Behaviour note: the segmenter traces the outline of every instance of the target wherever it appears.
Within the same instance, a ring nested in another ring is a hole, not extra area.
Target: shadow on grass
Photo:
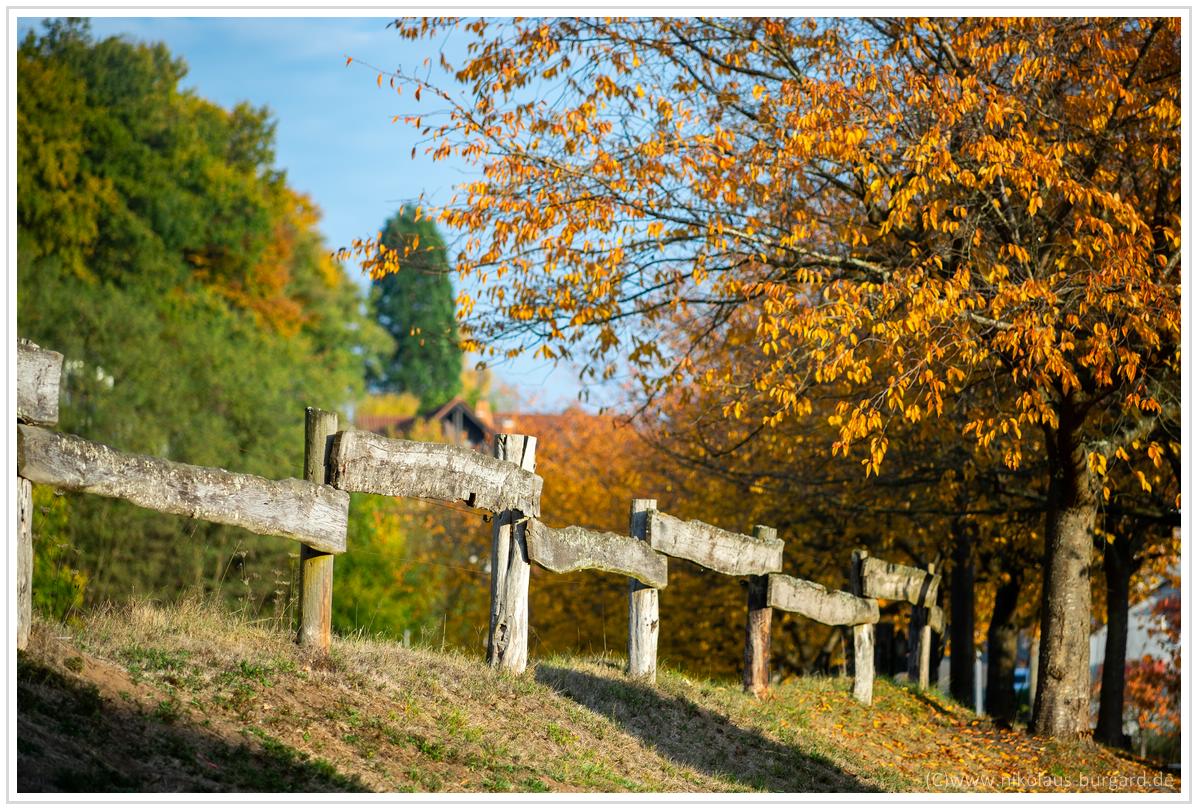
[[[344,792],[369,790],[355,777],[344,777],[325,761],[311,758],[261,733],[256,737],[257,745],[231,741],[183,719],[180,705],[165,700],[153,712],[144,714],[102,696],[96,687],[21,656],[18,662],[17,784],[19,792]]]
[[[916,700],[927,706],[933,710],[938,714],[948,716],[953,714],[952,710],[928,695],[926,691],[912,685],[896,685]]]
[[[536,680],[578,703],[613,720],[625,730],[671,760],[751,788],[777,792],[875,792],[877,788],[864,784],[819,755],[809,754],[734,724],[730,719],[687,700],[619,676],[607,677],[542,664],[536,667]]]
[[[1111,746],[1100,743],[1094,743],[1119,760],[1135,764],[1162,774],[1171,774],[1180,776],[1180,772],[1176,765],[1169,763],[1142,757],[1130,750]]]

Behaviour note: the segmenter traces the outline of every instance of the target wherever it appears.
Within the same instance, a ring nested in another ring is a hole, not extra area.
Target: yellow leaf
[[[1151,492],[1152,490],[1150,483],[1141,471],[1137,470],[1135,474],[1139,482],[1142,489],[1146,492]]]

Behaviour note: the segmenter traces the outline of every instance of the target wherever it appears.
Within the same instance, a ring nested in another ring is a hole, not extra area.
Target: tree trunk
[[[1123,719],[1125,684],[1125,666],[1127,643],[1130,581],[1135,569],[1125,544],[1117,541],[1105,544],[1103,561],[1106,581],[1107,613],[1107,633],[1104,652],[1098,721],[1094,734],[1096,740],[1111,746],[1128,747],[1123,731]]]
[[[874,626],[874,667],[876,675],[889,676],[895,675],[893,670],[895,642],[895,630],[893,622],[885,621],[879,621]]]
[[[939,688],[941,680],[940,674],[941,670],[941,664],[944,654],[944,641],[941,634],[933,630],[931,634],[930,651],[931,655],[930,662],[930,674],[931,684]]]
[[[1009,728],[1016,716],[1018,707],[1015,691],[1014,676],[1018,647],[1018,628],[1012,620],[1016,611],[1021,584],[1019,576],[1015,575],[1000,585],[996,592],[992,618],[988,630],[988,664],[985,703],[989,714],[1002,726]]]
[[[1035,698],[1037,692],[1038,684],[1039,650],[1040,642],[1038,625],[1033,634],[1030,645],[1029,653],[1028,702],[1029,717],[1034,708]]]
[[[1091,610],[1089,570],[1092,541],[1091,533],[1097,513],[1097,500],[1084,451],[1079,440],[1080,417],[1066,400],[1058,406],[1058,429],[1047,431],[1050,480],[1045,537],[1045,573],[1041,619],[1041,639],[1038,687],[1031,727],[1033,734],[1058,738],[1076,737],[1089,731],[1090,698],[1089,645]]]
[[[974,705],[974,588],[975,580],[973,556],[973,529],[959,520],[953,520],[953,531],[952,568],[950,587],[950,692],[953,698],[963,705]]]

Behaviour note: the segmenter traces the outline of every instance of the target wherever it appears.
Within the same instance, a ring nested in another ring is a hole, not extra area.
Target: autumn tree
[[[875,476],[862,477],[859,463],[829,451],[836,438],[836,404],[860,393],[843,383],[812,399],[812,413],[791,417],[767,429],[753,404],[739,417],[725,415],[717,392],[684,387],[658,397],[638,424],[652,446],[672,467],[699,468],[710,479],[728,480],[744,495],[739,508],[755,512],[765,522],[782,528],[787,542],[784,570],[833,587],[843,587],[848,547],[863,546],[885,559],[917,566],[935,562],[945,578],[941,591],[949,618],[952,692],[967,704],[974,700],[973,649],[987,637],[974,631],[988,618],[994,648],[1013,650],[1014,638],[1035,611],[1017,610],[1019,595],[1034,591],[1024,570],[1040,553],[1028,547],[1042,528],[1044,510],[1035,464],[1011,470],[995,450],[963,446],[958,437],[962,426],[977,417],[963,398],[951,401],[940,419],[892,426],[889,461]],[[815,665],[809,652],[834,652],[838,640],[812,631],[809,623],[776,616],[779,631],[790,636],[777,659],[783,670],[805,671]],[[691,355],[698,369],[750,361],[754,333],[726,329],[720,345]],[[991,656],[992,686],[1013,702],[1013,656]],[[908,610],[888,605],[886,620],[906,624]],[[975,587],[975,568],[980,569],[984,587]]]
[[[964,429],[964,437],[1021,465],[1031,432],[1041,432],[1049,479],[1040,675],[1033,728],[1038,733],[1065,737],[1088,730],[1089,537],[1103,493],[1103,462],[1151,430],[1161,413],[1178,407],[1180,243],[1180,19],[532,19],[464,24],[474,42],[447,89],[401,75],[449,110],[443,117],[410,116],[431,137],[434,158],[456,153],[485,169],[438,218],[472,234],[457,267],[486,289],[470,314],[474,346],[514,337],[543,356],[578,359],[589,375],[611,376],[629,367],[648,396],[696,377],[688,348],[666,354],[654,326],[678,318],[697,323],[695,345],[714,340],[735,312],[755,322],[757,362],[703,370],[697,381],[720,393],[729,414],[762,400],[770,426],[811,408],[812,391],[846,379],[867,384],[868,395],[839,403],[837,451],[860,455],[866,474],[879,472],[894,422],[938,418],[948,400],[967,395],[985,412]],[[450,21],[398,21],[395,26],[408,38],[439,36]],[[388,262],[366,246],[377,271]]]
[[[1171,762],[1180,757],[1181,707],[1181,601],[1179,592],[1161,596],[1152,607],[1149,636],[1160,640],[1172,654],[1166,659],[1145,655],[1139,660],[1126,662],[1125,674],[1129,695],[1129,702],[1138,730],[1141,755],[1147,753],[1148,738],[1152,736],[1164,738]]]

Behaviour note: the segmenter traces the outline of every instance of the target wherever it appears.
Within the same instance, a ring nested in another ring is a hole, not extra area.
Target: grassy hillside
[[[285,633],[192,602],[168,608],[137,604],[88,617],[83,629],[35,622],[32,641],[18,663],[18,782],[20,791],[589,791],[722,792],[759,790],[793,792],[1062,789],[1149,789],[1170,778],[1149,766],[1086,743],[1047,743],[999,729],[940,696],[879,680],[872,709],[853,703],[845,680],[806,678],[784,683],[765,702],[747,698],[736,683],[704,681],[666,670],[654,688],[627,681],[617,660],[559,659],[537,662],[520,678],[493,673],[477,658],[362,639],[335,639],[330,657],[312,657],[294,646]]]

